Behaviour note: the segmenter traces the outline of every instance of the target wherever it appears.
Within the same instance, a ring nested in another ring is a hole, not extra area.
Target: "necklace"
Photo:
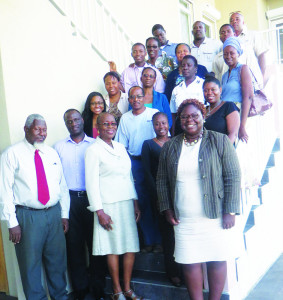
[[[164,141],[164,142],[159,140],[157,137],[155,138],[158,143],[162,146],[169,140]]]
[[[221,100],[212,110],[210,106],[207,108],[209,109],[206,115],[206,118],[210,116],[212,113],[213,112],[214,112],[217,107],[219,107],[222,102]]]
[[[202,138],[203,132],[203,130],[196,139],[195,139],[191,142],[189,142],[189,141],[186,137],[184,133],[183,140],[184,138],[184,143],[187,147],[192,146],[193,146],[198,143],[198,141]]]

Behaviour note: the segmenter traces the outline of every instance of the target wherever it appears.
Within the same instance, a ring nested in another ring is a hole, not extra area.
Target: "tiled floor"
[[[269,270],[261,280],[245,299],[246,300],[283,300],[283,253]]]

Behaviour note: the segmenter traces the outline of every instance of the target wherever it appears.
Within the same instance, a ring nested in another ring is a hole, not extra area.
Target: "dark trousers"
[[[46,293],[42,286],[41,277],[42,263],[44,264],[46,273],[46,279],[49,292],[51,299],[62,300],[67,300],[66,281],[66,270],[67,266],[66,259],[66,247],[65,240],[61,218],[61,212],[60,203],[47,210],[28,210],[24,208],[16,207],[16,214],[22,233],[20,243],[15,245],[16,253],[18,261],[24,292],[27,300],[47,300]]]
[[[182,271],[181,273],[181,268],[180,264],[176,263],[174,257],[175,239],[174,234],[174,230],[173,226],[169,224],[164,215],[159,215],[158,218],[159,223],[159,227],[162,238],[162,242],[164,258],[165,269],[168,276],[169,277],[181,277]]]
[[[93,230],[93,221],[94,213],[89,211],[87,208],[89,204],[87,197],[83,196],[70,195],[71,199],[69,218],[69,230],[66,236],[67,246],[67,252],[68,264],[73,288],[75,292],[86,290],[90,288],[91,291],[96,298],[103,297],[104,292],[106,269],[106,261],[104,256],[92,256]],[[89,266],[87,262],[87,261],[89,261]],[[87,247],[87,253],[86,250],[86,245]]]
[[[146,184],[142,162],[140,159],[135,159],[131,158],[132,164],[132,171],[135,182],[135,188],[138,195],[138,201],[141,212],[141,218],[138,224],[142,232],[145,245],[150,245],[161,244],[161,238],[158,226],[158,222],[157,218],[154,218],[153,213],[150,195],[149,195]]]

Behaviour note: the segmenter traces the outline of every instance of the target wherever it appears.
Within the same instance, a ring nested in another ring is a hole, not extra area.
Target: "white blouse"
[[[131,169],[131,162],[124,146],[118,142],[112,141],[113,148],[98,137],[96,140],[86,151],[85,158],[85,166],[86,188],[87,193],[90,206],[87,208],[92,211],[103,209],[103,203],[112,203],[125,200],[137,199],[137,195],[135,189]]]

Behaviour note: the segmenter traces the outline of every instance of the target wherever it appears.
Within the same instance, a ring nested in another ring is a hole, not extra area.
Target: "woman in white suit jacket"
[[[95,212],[94,219],[93,255],[107,255],[107,261],[110,274],[112,279],[113,289],[112,299],[116,300],[133,299],[143,299],[136,295],[130,287],[131,274],[135,258],[135,252],[139,252],[139,245],[137,228],[136,223],[140,217],[140,212],[138,206],[137,197],[131,172],[131,162],[124,146],[121,144],[112,140],[116,133],[117,125],[114,116],[108,113],[101,113],[98,118],[98,123],[99,136],[94,144],[89,147],[86,152],[85,161],[86,188],[90,205],[88,209]],[[119,279],[119,255],[124,254],[123,260],[124,270],[124,293],[122,290]]]

